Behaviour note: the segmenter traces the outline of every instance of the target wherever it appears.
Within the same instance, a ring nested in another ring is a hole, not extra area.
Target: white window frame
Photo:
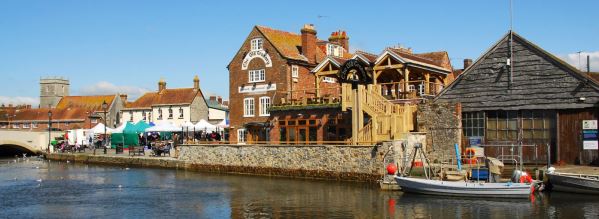
[[[292,75],[292,77],[295,78],[299,78],[299,67],[296,65],[292,65],[292,71],[291,69]]]
[[[179,107],[179,119],[183,119],[184,117],[184,111],[182,107]]]
[[[2,123],[1,125],[0,123],[0,128],[5,129],[7,128],[7,124],[6,123]]]
[[[326,77],[326,75],[323,79],[323,82],[330,83],[336,83],[336,78],[332,77]]]
[[[143,121],[147,121],[147,115],[146,111],[142,111],[142,115]]]
[[[327,43],[327,55],[333,55],[334,53],[334,45],[329,43],[328,45]]]
[[[266,96],[264,96],[259,98],[260,116],[270,116],[269,109],[271,105],[271,101],[270,97]]]
[[[29,129],[30,128],[30,124],[25,122],[25,123],[22,124],[22,128],[25,129]]]
[[[37,122],[32,122],[31,125],[32,128],[38,128],[38,126]]]
[[[262,82],[266,81],[265,80],[265,69],[259,69],[255,70],[249,70],[248,73],[249,83]]]
[[[134,114],[133,116],[134,112],[132,111],[129,112],[130,116],[129,114],[130,120],[132,123],[134,120]]]
[[[251,51],[262,50],[263,50],[263,39],[261,38],[256,38],[251,40]]]
[[[19,129],[20,128],[20,124],[18,123],[13,123],[12,126],[13,129]]]
[[[158,115],[157,120],[162,120],[163,118],[162,108],[159,108],[158,111]]]
[[[243,112],[244,112],[243,116],[246,117],[254,117],[255,113],[255,101],[253,97],[249,97],[251,98],[244,98],[244,105]]]
[[[237,142],[241,144],[246,142],[246,130],[244,129],[238,129],[237,132]]]
[[[168,119],[173,119],[173,112],[172,107],[170,107],[168,108],[168,112],[169,114]]]
[[[90,123],[95,124],[99,123],[98,122],[98,119],[92,119],[91,118]]]

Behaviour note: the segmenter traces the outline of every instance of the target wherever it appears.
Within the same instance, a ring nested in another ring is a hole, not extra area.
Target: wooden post
[[[317,74],[315,74],[315,80],[316,96],[318,98],[320,98],[320,91],[319,87],[320,81],[320,76]]]
[[[352,89],[351,92],[354,97],[356,97],[353,102],[352,105],[352,143],[353,145],[357,145],[358,135],[358,130],[357,125],[358,121],[357,104],[358,106],[356,99],[358,95],[357,94],[357,89],[355,90]]]
[[[408,68],[406,67],[404,71],[404,93],[407,93],[409,88],[409,74],[410,72]]]
[[[430,79],[430,74],[429,72],[425,72],[424,77],[425,75],[425,94],[430,94],[430,85],[429,87]]]

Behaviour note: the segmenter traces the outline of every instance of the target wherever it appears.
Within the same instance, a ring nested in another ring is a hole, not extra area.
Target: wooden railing
[[[436,95],[440,93],[444,88],[444,84],[440,83],[430,82],[426,82],[423,80],[417,80],[413,81],[408,81],[408,87],[403,89],[406,83],[402,82],[380,83],[379,85],[381,89],[380,94],[388,99],[395,100],[403,100],[416,99],[426,97],[431,97]],[[426,86],[428,83],[429,90],[430,91],[426,92]]]
[[[391,102],[384,97],[380,95],[381,86],[377,85],[359,85],[356,91],[360,99],[358,101],[360,109],[370,115],[371,119],[367,125],[363,127],[354,124],[353,128],[360,128],[356,137],[356,141],[374,141],[395,139],[414,129],[414,114],[417,109],[416,105],[407,103],[399,104],[395,104]],[[350,84],[342,84],[342,109],[353,108],[355,103],[355,94],[352,90]]]
[[[276,100],[273,104],[273,106],[296,105],[307,105],[326,104],[330,104],[337,103],[341,102],[341,98],[342,88],[339,86],[335,86],[333,87],[326,87],[318,89],[320,96],[317,96],[317,89],[307,89],[297,90],[282,92],[276,92],[274,99]]]

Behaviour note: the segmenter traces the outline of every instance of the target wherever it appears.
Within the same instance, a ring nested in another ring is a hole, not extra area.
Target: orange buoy
[[[386,170],[387,168],[387,172],[389,175],[393,175],[395,174],[397,170],[397,166],[395,164],[391,163],[387,165]]]

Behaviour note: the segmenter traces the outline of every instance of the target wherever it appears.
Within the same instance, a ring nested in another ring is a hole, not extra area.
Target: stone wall
[[[232,172],[263,175],[272,175],[296,177],[307,177],[342,180],[365,181],[373,182],[381,178],[384,172],[383,163],[383,157],[388,149],[381,146],[351,146],[343,145],[339,146],[319,145],[231,145],[210,144],[206,145],[183,145],[178,147],[179,160],[189,163],[190,169],[219,172]]]
[[[455,144],[461,144],[462,129],[461,128],[461,109],[460,104],[442,103],[429,103],[425,104],[420,104],[417,115],[417,122],[419,132],[426,132],[427,151],[429,155],[429,158],[432,162],[436,159],[445,159],[452,158],[455,153]]]

